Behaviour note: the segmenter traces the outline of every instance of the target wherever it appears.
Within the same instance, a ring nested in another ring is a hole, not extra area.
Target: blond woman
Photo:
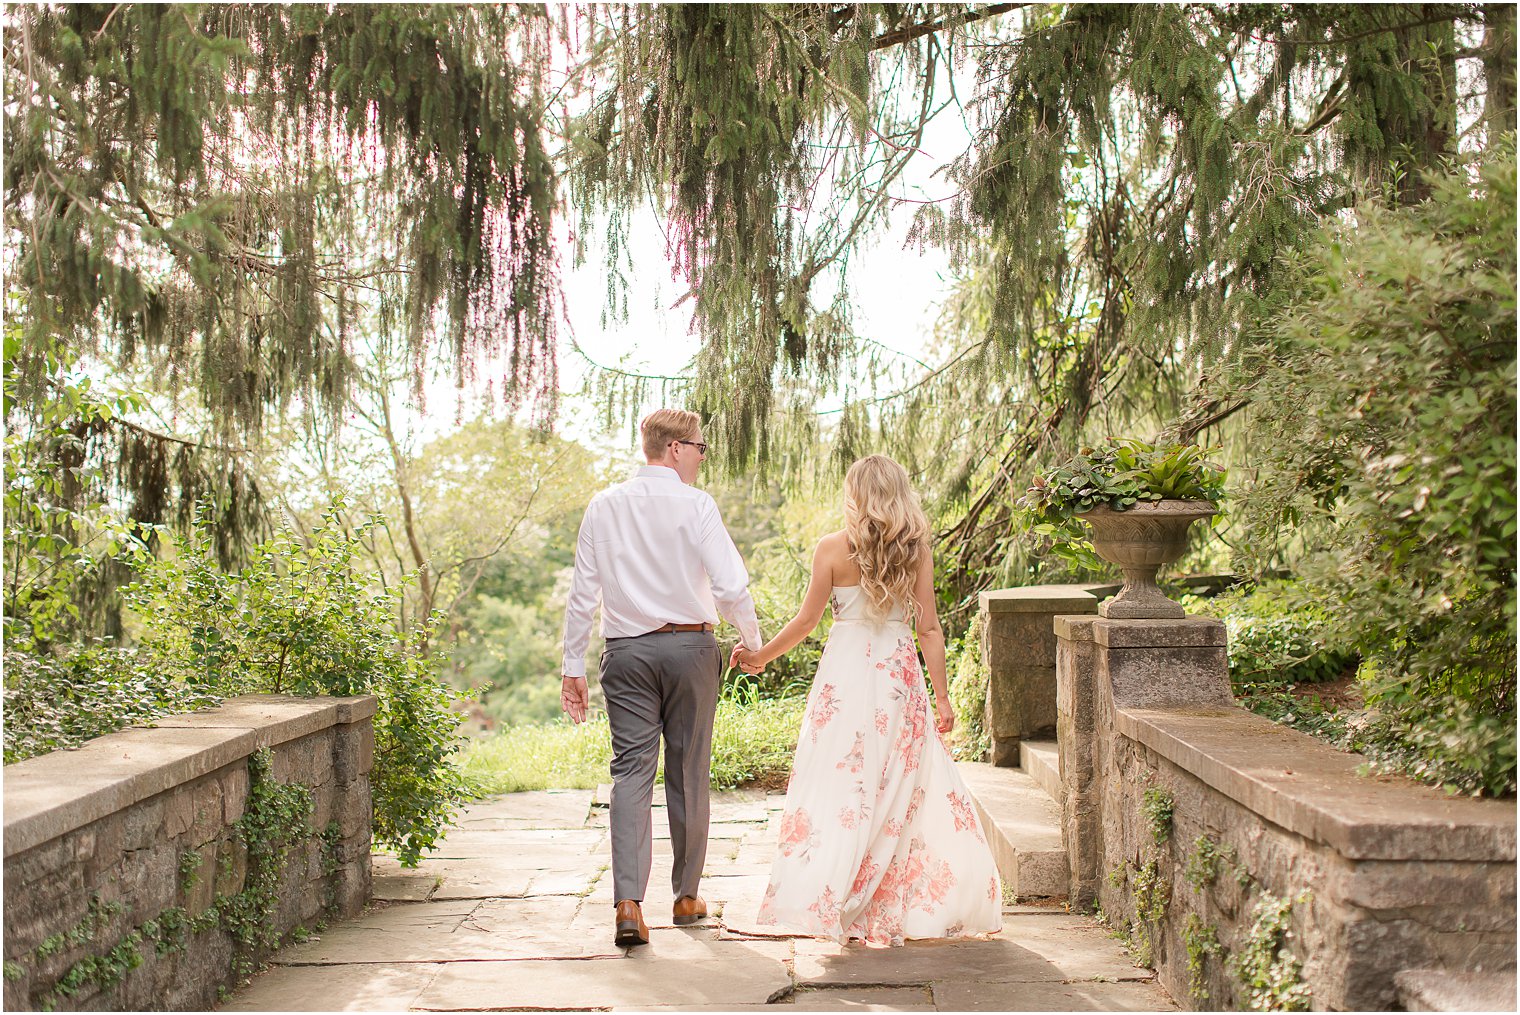
[[[872,945],[900,945],[907,938],[956,937],[994,932],[1001,928],[1001,889],[996,867],[970,796],[941,738],[955,723],[947,696],[944,636],[937,617],[928,523],[902,465],[874,454],[853,463],[844,482],[845,529],[822,538],[815,552],[810,583],[798,614],[759,652],[737,647],[730,662],[753,671],[790,650],[816,627],[828,605],[835,620],[810,692],[779,831],[779,843],[759,920],[842,941],[859,940]],[[919,663],[920,648],[934,692],[933,710]]]

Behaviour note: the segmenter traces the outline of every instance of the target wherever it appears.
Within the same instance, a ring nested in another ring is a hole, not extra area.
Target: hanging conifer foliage
[[[592,73],[593,103],[575,130],[568,176],[575,205],[587,216],[611,208],[615,221],[649,201],[666,216],[673,272],[692,300],[703,347],[687,390],[731,469],[765,464],[791,449],[770,446],[773,416],[784,414],[792,431],[809,434],[812,404],[837,378],[842,364],[863,353],[849,322],[847,293],[822,284],[825,271],[838,267],[889,206],[887,190],[917,150],[930,110],[924,107],[958,26],[1017,5],[999,4],[977,12],[952,4],[626,4],[585,15],[593,46],[607,46],[607,66]]]
[[[864,345],[851,331],[848,302],[828,301],[805,248],[842,267],[895,179],[835,172],[842,148],[864,163],[907,156],[946,87],[931,68],[975,54],[974,143],[949,171],[958,193],[919,209],[914,238],[947,247],[973,279],[953,315],[950,356],[898,391],[866,393],[842,411],[837,461],[881,445],[910,460],[955,517],[940,536],[953,553],[950,578],[958,600],[986,584],[1007,561],[1011,501],[1041,459],[1084,437],[1096,413],[1108,430],[1169,427],[1185,439],[1219,425],[1248,404],[1235,372],[1290,297],[1280,267],[1325,222],[1372,194],[1403,204],[1424,199],[1427,171],[1459,151],[1488,143],[1514,126],[1513,7],[1506,5],[920,5],[708,5],[697,14],[672,5],[624,13],[615,81],[603,84],[571,174],[581,198],[628,211],[649,198],[667,210],[704,343],[688,380],[692,403],[716,424],[729,467],[818,460],[802,452],[821,432],[787,396],[802,374],[820,389],[847,372]],[[842,223],[835,245],[809,245],[817,222]],[[820,346],[823,319],[832,355],[808,359]]]
[[[45,398],[41,352],[54,335],[109,365],[148,364],[169,392],[193,391],[210,429],[223,443],[258,435],[266,414],[299,402],[308,410],[338,410],[350,381],[349,334],[361,312],[410,349],[419,385],[425,364],[450,363],[463,374],[484,354],[504,354],[508,374],[496,385],[514,400],[536,400],[544,419],[553,413],[555,256],[550,235],[556,176],[543,141],[537,76],[518,67],[535,66],[547,38],[541,12],[506,6],[85,4],[12,8],[6,39],[6,226],[15,247],[6,285],[23,296],[23,354],[17,358],[20,398]]]

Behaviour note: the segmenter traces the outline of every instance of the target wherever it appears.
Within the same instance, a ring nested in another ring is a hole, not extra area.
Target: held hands
[[[935,723],[937,731],[942,735],[947,734],[953,729],[955,722],[955,717],[953,709],[947,701],[940,699],[935,701]]]
[[[752,675],[760,673],[764,667],[755,661],[757,654],[747,649],[741,642],[734,647],[728,664],[730,668],[737,666],[744,672]]]
[[[561,703],[562,711],[571,719],[572,723],[577,725],[586,720],[589,699],[588,681],[584,676],[578,677],[564,675],[562,681]]]

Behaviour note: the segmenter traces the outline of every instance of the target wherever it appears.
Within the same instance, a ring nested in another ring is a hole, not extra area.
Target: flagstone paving
[[[270,966],[218,1008],[225,1011],[377,1010],[465,1011],[506,1010],[748,1011],[752,1010],[861,1011],[1176,1010],[1149,970],[1136,968],[1103,926],[1055,907],[1006,905],[1003,931],[988,940],[911,942],[899,949],[875,949],[800,938],[755,922],[768,877],[782,795],[755,790],[716,794],[704,891],[712,916],[697,927],[671,925],[670,848],[658,791],[653,874],[644,912],[651,929],[650,945],[626,950],[612,945],[612,893],[604,790],[517,793],[481,802],[463,813],[437,852],[410,871],[383,854],[374,858],[374,900],[364,914],[278,952]]]

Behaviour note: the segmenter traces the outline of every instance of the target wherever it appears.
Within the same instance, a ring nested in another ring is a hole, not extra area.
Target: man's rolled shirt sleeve
[[[700,549],[703,565],[710,579],[714,602],[721,615],[736,627],[745,646],[752,651],[758,651],[763,644],[753,600],[748,587],[748,574],[741,556],[721,519],[715,502],[708,498],[704,506]]]
[[[579,528],[572,581],[566,605],[562,675],[583,678],[586,674],[585,655],[589,644],[593,615],[598,603],[600,587],[597,572],[593,530],[593,511],[588,507]]]

